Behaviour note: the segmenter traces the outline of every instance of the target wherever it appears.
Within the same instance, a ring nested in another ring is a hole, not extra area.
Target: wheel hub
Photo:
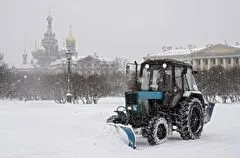
[[[159,139],[164,139],[166,137],[167,133],[166,129],[164,125],[165,124],[161,124],[158,126],[157,135]]]
[[[196,108],[193,108],[192,112],[192,116],[190,121],[190,125],[192,132],[197,132],[199,130],[200,122],[200,116],[201,118],[200,114],[199,109],[195,107]]]

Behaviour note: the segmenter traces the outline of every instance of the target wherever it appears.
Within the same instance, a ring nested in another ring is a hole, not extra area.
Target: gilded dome
[[[75,44],[76,41],[74,37],[70,34],[66,39],[66,43],[67,45],[70,44]]]
[[[72,27],[70,24],[70,30],[69,35],[66,39],[66,44],[67,46],[71,45],[75,45],[76,41],[72,34]]]

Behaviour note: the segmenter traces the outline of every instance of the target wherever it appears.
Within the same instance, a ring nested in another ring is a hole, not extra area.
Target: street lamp
[[[68,104],[69,103],[71,103],[72,98],[72,94],[70,92],[70,81],[71,67],[70,68],[71,64],[70,66],[70,61],[72,58],[72,54],[70,50],[69,49],[66,53],[66,57],[68,62],[68,66],[67,81],[67,94],[66,95]]]
[[[25,97],[25,101],[27,101],[27,90],[26,85],[27,75],[24,75],[24,85]]]

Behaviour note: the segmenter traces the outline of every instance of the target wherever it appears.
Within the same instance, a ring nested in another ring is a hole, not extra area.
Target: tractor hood
[[[147,92],[142,91],[138,91],[132,92],[134,91],[128,91],[130,92],[125,92],[125,95],[126,105],[135,105],[137,104],[137,100],[143,100],[154,99],[158,99],[160,100],[164,98],[164,94],[163,92],[155,91],[145,91]]]
[[[163,99],[163,92],[158,92],[160,91],[155,92],[151,92],[150,90],[150,92],[138,91],[136,93],[138,99],[146,100],[149,99]]]

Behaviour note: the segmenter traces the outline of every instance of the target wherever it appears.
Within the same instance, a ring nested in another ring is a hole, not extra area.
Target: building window
[[[215,59],[211,59],[211,61],[212,65],[216,65],[216,63]]]
[[[204,64],[207,65],[208,65],[208,59],[204,59]]]
[[[200,65],[200,59],[197,59],[196,61],[197,65]]]
[[[231,64],[231,59],[230,58],[226,58],[226,60],[227,64]]]
[[[223,59],[219,59],[219,63],[222,64],[223,64]]]
[[[238,64],[239,64],[239,58],[235,58],[235,63]]]

